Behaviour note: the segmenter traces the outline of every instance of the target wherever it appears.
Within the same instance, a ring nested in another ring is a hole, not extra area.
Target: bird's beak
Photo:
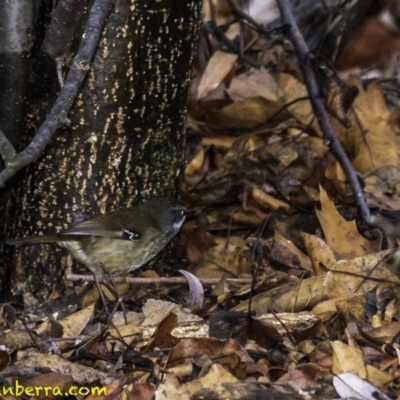
[[[186,209],[184,212],[185,217],[189,217],[194,216],[198,213],[198,211],[193,209]]]

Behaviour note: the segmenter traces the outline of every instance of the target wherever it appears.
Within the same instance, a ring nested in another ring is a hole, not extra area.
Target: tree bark
[[[200,17],[200,1],[172,0],[155,1],[141,0],[116,0],[109,17],[88,75],[68,117],[71,124],[60,129],[37,163],[29,168],[29,172],[21,184],[17,198],[17,213],[11,236],[17,236],[57,232],[88,217],[118,208],[131,206],[147,198],[177,193],[180,175],[183,170],[183,158],[185,126],[191,71],[197,43],[197,36]],[[18,247],[12,260],[13,280],[13,295],[29,292],[42,299],[46,298],[52,291],[65,289],[62,276],[73,264],[71,258],[55,246]],[[37,97],[35,107],[39,110],[41,98]],[[83,32],[77,27],[77,36]]]

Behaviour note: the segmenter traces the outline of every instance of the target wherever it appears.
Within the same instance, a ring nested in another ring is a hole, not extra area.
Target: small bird
[[[119,210],[85,220],[62,232],[48,235],[38,235],[7,240],[8,245],[23,245],[45,243],[56,243],[69,250],[76,259],[88,267],[95,276],[96,282],[103,274],[104,270],[113,275],[129,272],[141,267],[158,254],[165,246],[179,231],[187,215],[191,213],[182,204],[172,197],[152,199],[138,206],[132,208]]]

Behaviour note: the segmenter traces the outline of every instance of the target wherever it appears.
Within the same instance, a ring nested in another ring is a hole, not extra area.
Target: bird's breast
[[[140,239],[136,241],[94,236],[82,236],[76,241],[66,241],[59,244],[68,249],[76,259],[84,264],[93,272],[99,274],[105,269],[114,275],[131,271],[140,267],[149,261],[163,248],[170,238],[163,234],[157,234],[157,232],[149,232],[150,236],[142,235]]]

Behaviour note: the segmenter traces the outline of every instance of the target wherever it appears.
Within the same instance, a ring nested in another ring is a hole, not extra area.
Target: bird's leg
[[[101,300],[106,311],[107,314],[108,312],[107,303],[105,298],[104,293],[100,285],[100,284],[102,280],[103,274],[99,274],[96,270],[96,272],[94,272],[94,281],[99,293]]]
[[[127,315],[125,307],[123,301],[123,295],[122,295],[118,297],[117,302],[111,314],[109,315],[108,316],[108,321],[107,326],[110,326],[112,321],[112,318],[115,312],[118,310],[118,309],[120,305],[123,312],[125,323],[127,326],[128,324],[127,319]]]
[[[108,273],[110,280],[112,284],[114,293],[113,294],[117,300],[117,305],[114,311],[114,313],[117,309],[119,305],[121,305],[121,309],[123,313],[126,326],[127,324],[128,326],[127,318],[127,314],[124,303],[124,295],[120,294],[117,287],[115,280],[114,280],[112,275]]]
[[[107,315],[110,320],[112,316],[117,309],[119,305],[121,305],[121,309],[123,313],[126,326],[128,324],[127,319],[127,314],[123,300],[123,296],[119,292],[117,286],[113,277],[106,269],[102,268],[101,273],[97,270],[94,273],[94,278],[96,286],[98,290]],[[117,300],[117,304],[112,313],[109,313],[107,306],[106,299],[100,285],[103,279],[101,278],[106,274],[110,280],[112,287],[110,287],[107,283],[103,282],[112,293]]]

